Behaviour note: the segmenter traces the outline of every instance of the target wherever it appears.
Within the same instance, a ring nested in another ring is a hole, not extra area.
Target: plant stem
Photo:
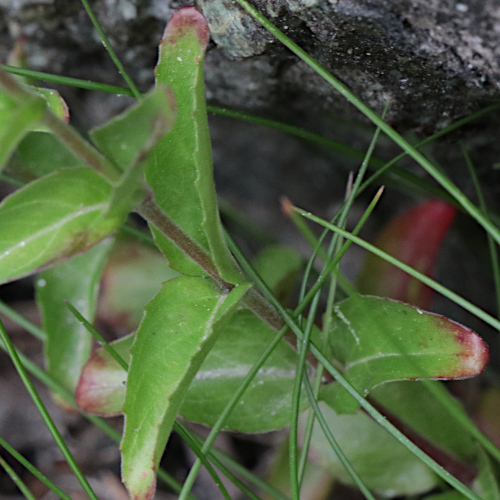
[[[156,203],[150,194],[141,204],[136,210],[145,220],[151,223],[167,237],[181,250],[200,266],[222,289],[231,290],[236,286],[222,279],[218,270],[207,252],[202,248],[183,231]],[[284,324],[280,317],[274,309],[262,296],[256,289],[252,288],[245,294],[243,300],[244,304],[275,331],[279,331]]]
[[[146,198],[136,210],[137,213],[154,226],[167,237],[181,250],[195,262],[212,278],[222,287],[229,290],[235,287],[221,278],[218,270],[207,252],[186,234],[158,205],[154,200],[151,193]]]
[[[74,458],[50,416],[29,378],[25,369],[3,325],[0,320],[0,338],[8,353],[18,373],[33,401],[39,413],[42,417],[54,440],[58,446],[71,469],[77,478],[83,489],[91,500],[98,500],[90,485],[78,466]]]
[[[224,289],[231,290],[235,286],[222,279],[218,270],[213,261],[204,249],[189,237],[173,220],[168,217],[156,203],[150,193],[136,210],[144,219],[155,226],[179,248],[194,261],[213,279]],[[42,123],[48,127],[67,147],[86,162],[93,169],[107,178],[109,182],[117,181],[121,174],[118,168],[110,162],[85,140],[70,126],[55,116],[48,108],[42,119]],[[279,330],[283,324],[279,317],[272,307],[255,290],[245,296],[249,308],[275,330]],[[11,75],[0,69],[0,84],[14,99],[21,100],[31,97],[31,93],[24,89]]]

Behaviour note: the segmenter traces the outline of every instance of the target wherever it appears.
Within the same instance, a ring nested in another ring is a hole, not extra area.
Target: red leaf
[[[397,217],[376,239],[374,244],[381,249],[422,273],[428,276],[432,275],[439,249],[456,215],[456,208],[451,205],[440,200],[429,200],[406,212]],[[406,273],[370,253],[366,258],[358,282],[358,288],[361,293],[387,297],[414,305],[423,309],[429,309],[432,299],[432,290],[428,287]]]

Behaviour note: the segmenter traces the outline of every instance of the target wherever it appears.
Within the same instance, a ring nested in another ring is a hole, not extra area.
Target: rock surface
[[[469,0],[462,2],[446,0],[255,0],[256,6],[284,32],[345,83],[372,108],[380,113],[389,98],[391,102],[388,120],[400,130],[414,129],[431,132],[497,98],[500,92],[500,43],[500,6],[496,0]],[[302,62],[281,46],[235,2],[230,0],[199,0],[198,5],[207,17],[215,46],[207,58],[207,80],[210,99],[222,105],[255,111],[264,108],[273,114],[324,112],[352,113],[350,106]],[[41,70],[104,81],[121,82],[80,3],[57,0],[0,0],[3,60],[13,39],[23,33],[27,38],[27,51],[30,67]],[[182,0],[98,0],[92,4],[95,13],[128,70],[144,90],[152,83],[152,69],[163,27],[173,10],[190,2]]]

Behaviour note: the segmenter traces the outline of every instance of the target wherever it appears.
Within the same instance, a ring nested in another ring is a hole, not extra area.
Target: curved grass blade
[[[324,367],[335,379],[359,404],[376,422],[386,430],[445,481],[458,491],[471,500],[480,500],[479,496],[446,471],[395,427],[363,397],[354,388],[342,375],[325,356],[315,343],[311,342],[310,350]],[[289,327],[301,342],[304,338],[303,333],[297,325],[293,316],[280,305],[258,274],[253,269],[251,265],[231,239],[227,237],[228,243],[232,251],[242,268],[269,301],[276,309]],[[186,498],[182,494],[190,488],[194,479],[191,475],[195,476],[197,472],[197,462],[188,476],[179,500]],[[209,449],[220,427],[216,425],[206,442],[206,449]],[[235,395],[230,403],[234,406],[245,390],[243,385],[240,391]],[[225,419],[232,405],[228,405],[220,418],[221,423]],[[285,326],[279,334],[285,334]],[[254,373],[249,374],[249,381]],[[266,359],[265,354],[262,359]]]
[[[91,500],[98,500],[90,485],[82,473],[54,423],[30,380],[24,367],[1,321],[0,322],[0,338],[14,365],[21,379],[32,399],[38,411],[59,448],[71,469],[77,478],[85,492]]]
[[[272,34],[298,57],[302,60],[337,91],[343,97],[360,111],[398,145],[441,185],[472,218],[476,220],[495,241],[500,245],[500,229],[491,222],[477,207],[473,205],[463,192],[444,175],[440,170],[436,168],[419,152],[357,97],[342,83],[277,28],[246,0],[236,0],[240,5],[258,22]]]
[[[13,457],[20,463],[32,474],[42,483],[55,493],[62,500],[73,500],[61,490],[44,475],[35,467],[11,446],[0,436],[0,446],[3,448]]]
[[[470,302],[428,277],[419,272],[383,251],[351,233],[340,228],[339,227],[296,207],[292,209],[304,217],[334,232],[338,233],[345,238],[380,257],[417,279],[439,293],[440,293],[497,330],[500,330],[500,321],[490,315]]]
[[[13,468],[9,466],[5,460],[0,456],[0,465],[4,470],[4,471],[10,478],[27,500],[35,500],[35,498],[24,482],[23,482],[19,476],[14,470]]]
[[[141,95],[132,79],[129,76],[116,54],[93,12],[87,0],[81,0],[82,3],[89,17],[100,37],[103,44],[111,58],[113,62],[124,79],[128,85],[132,93],[137,99],[141,99]]]

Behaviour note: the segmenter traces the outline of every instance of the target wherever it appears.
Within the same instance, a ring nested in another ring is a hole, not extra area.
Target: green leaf
[[[123,174],[113,186],[113,191],[108,212],[111,215],[125,211],[130,211],[142,201],[144,194],[142,189],[144,162],[159,139],[169,132],[175,122],[176,109],[172,91],[162,86],[158,86],[137,103],[126,111],[90,133],[92,140],[106,157],[122,169]]]
[[[160,290],[162,283],[176,277],[180,277],[178,273],[169,267],[163,255],[151,245],[139,242],[136,238],[119,238],[116,243],[109,258],[102,277],[99,305],[99,317],[113,331],[121,334],[128,333],[137,328],[142,318],[145,306]]]
[[[86,163],[78,157],[57,139],[54,135],[43,132],[29,132],[19,144],[16,153],[24,168],[21,171],[17,166],[15,171],[16,175],[28,181],[44,176],[57,170],[80,167],[87,167]]]
[[[377,402],[407,425],[434,444],[454,456],[467,461],[474,460],[477,451],[475,443],[470,434],[464,432],[462,425],[452,418],[446,418],[444,426],[443,419],[446,415],[445,410],[441,404],[431,403],[429,390],[420,382],[408,381],[400,381],[387,384],[383,384],[373,389],[370,394]]]
[[[227,326],[223,335],[217,342],[193,380],[182,405],[180,413],[187,420],[202,423],[208,426],[212,426],[243,381],[245,377],[271,340],[274,332],[249,310],[241,310],[236,312]],[[282,428],[289,424],[294,380],[298,356],[292,347],[286,342],[282,341],[259,371],[237,406],[226,421],[225,428],[248,433],[266,432]],[[304,410],[309,404],[304,391],[301,405]]]
[[[166,134],[172,127],[175,121],[176,113],[176,106],[173,98],[172,91],[160,85],[124,112],[101,126],[91,130],[89,135],[94,143],[106,157],[123,170],[137,163],[139,157],[143,159],[158,139]]]
[[[243,284],[235,287],[231,292],[223,291],[210,280],[203,278],[180,277],[166,282],[159,293],[147,306],[133,346],[124,408],[125,426],[121,445],[122,455],[122,478],[132,498],[152,498],[154,494],[156,471],[173,424],[189,385],[208,353],[223,330],[239,301],[251,285]]]
[[[61,170],[31,183],[4,199],[0,206],[0,283],[4,283],[30,274],[43,267],[49,267],[78,253],[85,252],[109,234],[116,230],[123,222],[125,216],[104,218],[103,213],[107,208],[111,187],[102,177],[89,168]]]
[[[445,317],[430,313],[397,301],[376,297],[355,295],[335,306],[329,335],[331,348],[347,380],[365,396],[371,388],[388,381],[410,379],[436,379],[443,380],[468,378],[479,374],[489,361],[489,350],[483,340],[471,330]],[[355,412],[359,405],[339,384],[330,384],[322,389],[321,397],[338,412]]]
[[[253,263],[255,269],[264,280],[281,304],[287,304],[294,289],[302,264],[302,259],[295,251],[290,248],[279,245],[272,245],[267,247],[261,252],[257,256]]]
[[[36,280],[36,290],[37,302],[42,314],[42,324],[47,336],[45,347],[45,354],[48,373],[65,388],[73,392],[77,385],[82,369],[90,354],[92,343],[92,337],[83,324],[73,316],[64,303],[67,299],[87,320],[93,321],[96,308],[100,277],[110,249],[112,244],[112,238],[102,242],[83,255],[79,255],[67,261],[41,273]],[[64,407],[68,407],[64,400],[55,394],[56,401]]]
[[[36,87],[35,92],[45,99],[46,102],[51,111],[60,119],[67,123],[69,120],[69,111],[68,107],[66,103],[58,91],[51,89]],[[42,125],[42,126],[39,125],[32,129],[35,131],[49,132],[48,128]]]
[[[5,165],[14,149],[27,132],[33,129],[42,117],[47,105],[45,100],[41,97],[34,94],[29,97],[25,102],[21,103],[13,99],[4,91],[0,90],[0,169]]]
[[[206,108],[203,69],[204,56],[209,39],[208,25],[202,15],[193,7],[185,7],[175,12],[167,26],[160,48],[159,60],[156,69],[156,84],[166,85],[174,91],[178,109],[177,120],[172,130],[154,149],[145,169],[146,180],[153,189],[156,202],[175,223],[211,257],[222,278],[229,283],[239,283],[242,278],[225,243],[220,222],[214,186],[211,148]],[[172,268],[184,274],[196,276],[205,275],[204,271],[158,230],[152,226],[152,231],[159,247],[165,254]]]
[[[338,415],[331,409],[320,402],[320,407],[327,422],[340,447],[347,457],[354,468],[368,488],[383,496],[392,497],[406,495],[416,495],[428,491],[439,484],[440,480],[430,469],[368,416],[361,412],[354,415]],[[353,480],[347,472],[324,436],[320,426],[315,424],[311,444],[311,453],[315,460],[335,477],[346,484],[353,484]]]
[[[179,412],[184,419],[212,426],[224,408],[243,381],[248,372],[269,343],[274,332],[250,311],[245,309],[236,311],[224,330],[224,335],[220,337],[204,361],[188,389]],[[284,340],[273,352],[263,366],[226,422],[224,428],[249,433],[267,432],[282,428],[289,424],[293,386],[298,353]],[[103,348],[99,348],[92,356],[83,369],[77,393],[77,403],[86,412],[107,416],[121,414],[125,397],[126,373]],[[129,352],[134,336],[129,336],[111,344],[129,362]],[[303,394],[302,409],[308,405],[307,397]]]

